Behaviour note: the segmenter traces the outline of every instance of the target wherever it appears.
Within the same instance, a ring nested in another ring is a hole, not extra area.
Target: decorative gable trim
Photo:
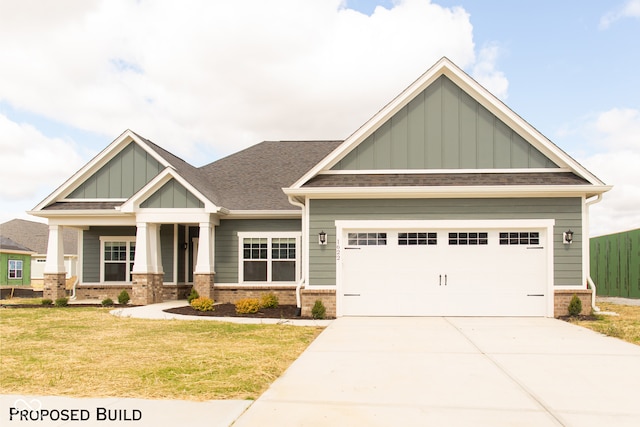
[[[217,206],[201,193],[187,181],[171,168],[166,168],[157,176],[128,200],[120,206],[120,211],[124,213],[132,213],[145,209],[140,207],[146,200],[162,188],[168,182],[172,179],[174,179],[199,200],[205,206],[202,208],[193,208],[185,210],[197,210],[209,213],[227,213],[226,209]]]
[[[124,132],[96,156],[70,178],[39,204],[34,208],[32,212],[43,210],[45,207],[55,202],[63,200],[84,182],[96,173],[121,151],[132,142],[137,144],[156,160],[165,168],[173,168],[166,159],[162,158],[156,151],[152,149],[136,134],[129,129]]]
[[[605,184],[538,131],[447,58],[443,57],[438,62],[356,131],[331,153],[289,188],[294,189],[300,189],[308,181],[315,176],[323,172],[328,171],[404,107],[414,98],[443,75],[450,79],[455,84],[529,143],[563,170],[569,170],[582,177],[594,186],[604,187]]]

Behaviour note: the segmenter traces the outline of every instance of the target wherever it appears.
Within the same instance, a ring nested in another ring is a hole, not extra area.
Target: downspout
[[[301,317],[301,289],[304,284],[305,280],[305,260],[304,256],[306,248],[304,247],[306,224],[305,205],[302,203],[295,200],[292,196],[288,196],[288,200],[290,204],[300,207],[302,211],[302,220],[301,218],[302,226],[302,233],[301,246],[303,246],[300,251],[301,263],[300,269],[301,273],[301,277],[296,287],[295,294],[296,292],[296,308],[297,306],[296,315]]]
[[[590,255],[587,261],[588,265],[587,284],[592,290],[592,303],[591,305],[594,312],[601,312],[600,308],[596,306],[596,286],[591,277],[590,276]],[[596,199],[586,200],[585,205],[588,209],[592,205],[597,203],[602,200],[602,193],[596,195]]]

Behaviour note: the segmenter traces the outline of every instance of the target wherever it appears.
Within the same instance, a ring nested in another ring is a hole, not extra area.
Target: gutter
[[[594,312],[601,312],[600,308],[596,304],[596,294],[597,290],[594,282],[590,276],[590,255],[588,260],[589,266],[589,272],[587,275],[587,283],[589,287],[593,290],[592,297],[592,301],[591,305]],[[588,207],[601,201],[603,197],[602,196],[602,192],[596,195],[595,199],[585,201],[585,207],[589,208]]]
[[[296,314],[297,316],[301,316],[301,289],[305,282],[305,277],[304,258],[305,251],[301,249],[300,253],[301,259],[301,277],[296,287],[296,305],[297,309]],[[306,227],[306,215],[304,214],[305,208],[304,204],[295,200],[293,196],[288,196],[288,200],[292,205],[300,207],[302,211],[301,219],[302,223],[303,238],[301,243],[304,247],[304,239]]]

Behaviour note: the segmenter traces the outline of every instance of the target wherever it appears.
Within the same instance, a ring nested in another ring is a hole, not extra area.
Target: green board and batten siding
[[[16,286],[31,285],[31,254],[26,254],[10,253],[0,252],[0,285]],[[9,260],[22,261],[22,277],[18,279],[13,278],[9,278]]]
[[[634,298],[640,298],[640,229],[597,237],[590,239],[590,275],[596,286],[598,295],[603,296]]]
[[[446,77],[441,76],[335,165],[332,170],[421,169],[488,169],[531,168],[558,168],[555,164]]]
[[[238,283],[239,278],[238,273],[238,267],[239,263],[238,254],[239,249],[238,232],[283,232],[287,231],[297,232],[301,232],[301,220],[297,219],[280,219],[268,220],[221,220],[215,231],[215,255],[216,259],[215,266],[216,270],[215,283]]]
[[[204,203],[202,202],[182,185],[174,179],[171,179],[156,192],[141,204],[141,208],[204,208]]]
[[[458,220],[509,219],[555,219],[554,246],[554,285],[580,285],[582,276],[582,255],[581,251],[582,233],[581,198],[515,198],[513,199],[397,199],[355,200],[310,200],[310,236],[317,236],[320,231],[324,231],[328,234],[329,244],[325,246],[311,244],[309,250],[310,263],[309,286],[334,286],[336,282],[336,254],[335,249],[336,235],[335,220]],[[574,229],[574,244],[565,246],[562,242],[562,230]]]
[[[67,197],[71,199],[108,199],[112,198],[119,199],[130,197],[161,172],[162,166],[157,160],[138,145],[132,142],[93,175],[86,180]]]

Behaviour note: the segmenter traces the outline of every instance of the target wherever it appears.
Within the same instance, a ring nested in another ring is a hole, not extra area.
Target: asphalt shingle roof
[[[15,242],[11,239],[7,237],[0,235],[0,250],[19,251],[29,252],[33,252],[31,249],[24,246],[20,244]]]
[[[20,219],[13,219],[0,225],[0,235],[10,239],[27,248],[27,250],[33,251],[39,254],[46,254],[49,234],[49,229],[48,224]],[[63,241],[65,254],[77,254],[77,230],[70,228],[63,228]]]

